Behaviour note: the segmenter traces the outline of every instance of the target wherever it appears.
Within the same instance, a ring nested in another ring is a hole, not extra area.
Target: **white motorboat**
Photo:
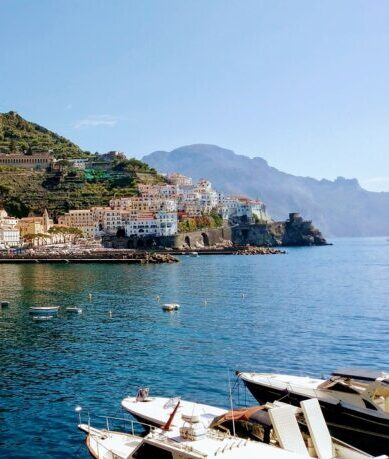
[[[204,459],[217,456],[223,459],[303,459],[309,457],[321,459],[369,459],[371,456],[341,443],[337,443],[330,437],[318,404],[316,400],[308,400],[301,405],[307,419],[309,431],[309,436],[304,438],[299,430],[295,415],[295,409],[288,405],[271,407],[269,411],[276,437],[269,444],[238,437],[225,432],[204,427],[198,419],[191,417],[186,418],[181,427],[177,427],[173,418],[178,413],[179,401],[170,415],[167,423],[161,428],[152,428],[149,434],[144,438],[134,435],[133,430],[131,434],[106,430],[100,430],[80,423],[79,428],[87,433],[86,444],[92,456],[97,459],[152,459],[156,458],[183,459]],[[385,455],[379,459],[388,459]]]
[[[260,403],[272,402],[281,399],[298,407],[301,401],[312,398],[318,398],[327,423],[332,434],[340,439],[372,454],[389,453],[389,373],[363,369],[342,369],[334,371],[332,375],[328,380],[290,375],[263,373],[238,373],[238,377],[242,379],[247,388]]]
[[[190,256],[194,257],[198,257],[199,255],[199,253],[195,251],[194,252],[190,252]]]
[[[165,303],[167,304],[163,304],[162,309],[165,311],[171,311],[178,310],[180,307],[180,305],[176,303]]]
[[[57,313],[59,309],[59,306],[36,306],[34,307],[30,307],[29,310],[30,314],[39,315],[44,315],[48,316],[48,315]]]
[[[225,409],[219,408],[204,404],[200,404],[184,400],[177,397],[173,398],[157,397],[148,397],[148,389],[139,389],[137,397],[128,397],[122,400],[121,404],[124,409],[130,413],[139,421],[143,423],[159,427],[164,425],[168,420],[176,405],[179,399],[180,403],[177,416],[174,421],[176,427],[181,427],[185,421],[180,417],[195,417],[207,428],[215,417],[219,416],[225,413]]]

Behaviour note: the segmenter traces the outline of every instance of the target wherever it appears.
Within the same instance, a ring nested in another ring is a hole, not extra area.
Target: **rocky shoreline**
[[[175,256],[169,253],[161,253],[141,251],[117,250],[97,250],[93,251],[82,251],[70,253],[62,252],[58,251],[54,252],[36,252],[20,254],[6,255],[0,255],[0,264],[5,263],[83,263],[110,263],[149,264],[175,263],[179,261]]]
[[[282,254],[286,254],[287,252],[283,250],[276,249],[269,247],[253,247],[251,246],[241,250],[237,250],[234,255],[265,255]]]

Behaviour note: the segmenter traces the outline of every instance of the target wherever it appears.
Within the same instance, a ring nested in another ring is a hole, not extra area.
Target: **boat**
[[[30,314],[41,315],[48,315],[57,313],[59,309],[59,306],[33,306],[35,307],[30,307],[29,310]]]
[[[162,309],[165,311],[171,311],[178,310],[180,307],[180,305],[176,303],[165,303],[167,304],[163,304]]]
[[[87,433],[86,441],[86,445],[92,457],[96,459],[127,459],[130,455],[143,440],[143,438],[139,436],[123,432],[119,432],[102,429],[97,429],[86,424],[79,424],[78,427],[81,431]]]
[[[167,421],[178,401],[180,401],[180,405],[177,413],[184,418],[176,417],[177,426],[181,427],[185,419],[196,417],[204,426],[208,427],[215,417],[219,416],[225,413],[225,409],[219,408],[204,404],[200,404],[189,401],[182,400],[178,397],[169,398],[163,397],[149,397],[149,392],[148,388],[140,388],[136,397],[127,397],[122,400],[121,404],[122,408],[128,412],[141,423],[147,424],[158,427],[163,426]]]
[[[68,313],[73,313],[80,314],[82,313],[82,309],[78,307],[66,307],[65,311]]]
[[[233,428],[238,436],[259,441],[314,458],[322,459],[324,458],[355,459],[372,458],[373,456],[330,435],[318,399],[313,398],[302,401],[299,408],[283,402],[268,403],[264,405],[232,410],[217,418],[211,423],[210,428],[224,428],[231,432]],[[381,454],[380,458],[387,457]]]
[[[9,302],[7,301],[2,301],[0,302],[1,308],[9,307]]]
[[[192,252],[190,252],[190,256],[194,257],[198,257],[199,256],[198,252],[194,251]]]
[[[361,369],[347,368],[334,371],[328,380],[300,376],[266,373],[251,373],[237,372],[239,377],[259,403],[273,402],[279,400],[298,406],[301,401],[312,398],[318,399],[330,431],[333,436],[362,450],[374,454],[389,453],[389,374],[386,372]]]
[[[50,315],[40,315],[32,316],[32,319],[35,321],[47,321],[53,319],[54,316],[52,314]]]
[[[136,436],[131,433],[113,432],[106,429],[99,430],[86,424],[79,424],[79,429],[87,433],[86,445],[91,455],[96,459],[202,459],[218,457],[222,459],[256,459],[260,458],[273,459],[303,459],[303,456],[286,451],[266,444],[232,436],[227,433],[209,429],[202,431],[200,435],[196,434],[199,430],[196,426],[189,424],[180,429],[175,428],[166,430],[153,428],[145,437]]]
[[[153,427],[145,437],[134,435],[134,424],[132,423],[131,433],[118,432],[107,429],[100,430],[80,422],[79,429],[87,433],[86,444],[91,455],[96,459],[141,459],[145,458],[194,459],[204,459],[218,456],[222,459],[301,459],[311,457],[322,459],[368,459],[372,456],[331,438],[329,434],[317,400],[306,400],[302,405],[302,409],[307,419],[309,429],[309,435],[302,435],[299,429],[296,418],[296,409],[286,404],[275,405],[269,408],[269,414],[275,433],[274,437],[269,442],[255,441],[233,435],[227,430],[221,430],[206,427],[196,418],[191,417],[183,419],[183,424],[179,428],[173,418],[177,415],[181,401],[177,402],[166,423],[160,428]],[[382,455],[380,459],[388,458]],[[233,411],[232,417],[236,416]],[[106,421],[108,427],[108,417]]]

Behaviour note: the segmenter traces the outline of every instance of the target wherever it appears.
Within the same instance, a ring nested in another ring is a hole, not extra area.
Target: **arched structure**
[[[201,235],[203,244],[204,247],[208,247],[210,245],[209,242],[209,238],[207,234],[206,233],[202,233]]]

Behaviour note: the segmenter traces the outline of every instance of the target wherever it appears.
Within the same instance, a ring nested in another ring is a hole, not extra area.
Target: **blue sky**
[[[0,112],[12,110],[69,138],[85,149],[102,152],[117,148],[136,158],[158,149],[168,150],[191,143],[213,143],[250,156],[262,156],[272,165],[287,172],[319,178],[357,177],[366,188],[378,191],[389,190],[389,27],[389,2],[382,0],[349,1],[207,0],[110,0],[1,0],[0,57]]]

